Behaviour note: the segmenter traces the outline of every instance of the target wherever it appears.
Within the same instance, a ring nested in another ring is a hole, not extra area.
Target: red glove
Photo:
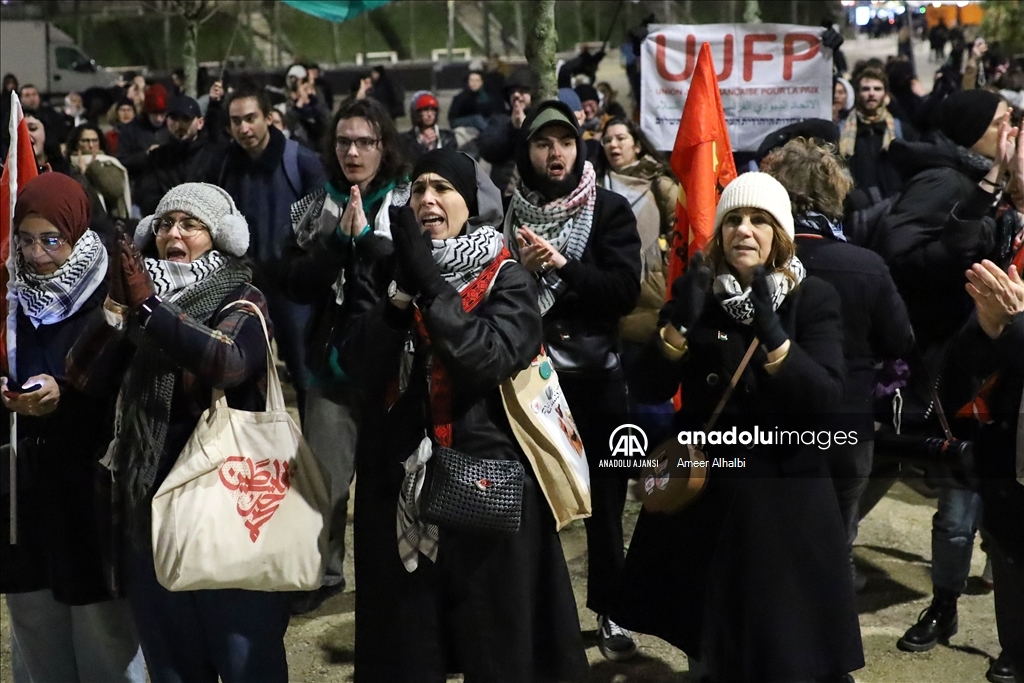
[[[120,257],[126,300],[126,305],[133,309],[137,309],[143,302],[156,293],[155,287],[145,267],[142,255],[132,239],[122,232],[119,234],[120,250]]]

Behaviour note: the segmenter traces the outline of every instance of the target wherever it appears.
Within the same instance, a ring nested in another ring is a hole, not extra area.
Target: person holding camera
[[[790,197],[781,183],[765,173],[746,173],[727,185],[715,214],[715,232],[704,257],[695,254],[685,274],[673,281],[671,299],[662,310],[659,330],[629,372],[629,387],[642,402],[666,401],[682,386],[683,409],[676,414],[675,426],[691,434],[715,412],[722,411],[715,432],[737,430],[749,436],[757,425],[761,437],[754,447],[740,435],[733,445],[707,445],[691,456],[699,460],[742,460],[736,469],[711,466],[706,490],[688,507],[671,515],[641,511],[626,559],[613,618],[627,628],[659,637],[686,652],[696,679],[718,682],[849,681],[848,672],[862,667],[864,662],[842,520],[827,468],[825,452],[817,446],[764,438],[769,434],[816,424],[840,406],[845,376],[839,295],[829,283],[808,275],[796,253]],[[720,400],[745,361],[733,393],[721,410]],[[651,590],[650,577],[657,577],[657,590]]]

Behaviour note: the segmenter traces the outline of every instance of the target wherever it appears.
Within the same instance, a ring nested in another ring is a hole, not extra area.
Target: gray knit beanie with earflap
[[[153,215],[147,216],[140,221],[135,231],[134,240],[139,249],[145,249],[155,238],[152,229],[152,222],[172,212],[181,211],[203,222],[209,229],[215,249],[237,257],[243,256],[247,250],[251,238],[246,220],[239,212],[231,196],[220,187],[206,183],[184,183],[169,190],[160,201]]]

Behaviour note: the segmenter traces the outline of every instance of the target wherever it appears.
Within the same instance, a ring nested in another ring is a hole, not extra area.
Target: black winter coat
[[[833,286],[839,294],[843,324],[843,346],[847,377],[843,402],[838,411],[843,414],[841,429],[856,429],[863,440],[871,440],[874,436],[872,398],[876,362],[906,358],[913,346],[913,333],[906,309],[883,259],[874,252],[819,234],[800,233],[799,228],[796,237],[797,253],[810,275],[821,278]]]
[[[976,385],[996,375],[998,379],[984,400],[990,411],[991,423],[983,425],[974,422],[975,459],[979,470],[979,490],[983,499],[984,528],[1014,562],[1024,562],[1024,487],[1016,481],[1016,438],[1021,418],[1020,409],[1024,387],[1024,314],[1017,314],[995,341],[985,334],[977,322],[976,313],[971,318],[954,342],[949,374],[961,380],[960,373],[966,373],[966,380]]]
[[[216,153],[224,150],[214,150],[205,134],[200,134],[197,138],[187,141],[172,139],[148,153],[146,170],[139,175],[135,186],[137,190],[133,196],[134,201],[139,206],[143,216],[153,215],[160,200],[171,188],[186,182],[202,182],[208,174],[210,166],[214,163]]]
[[[84,605],[111,599],[114,583],[110,553],[114,531],[111,514],[110,475],[99,463],[112,436],[114,396],[99,400],[81,393],[66,380],[65,356],[92,320],[98,315],[107,290],[103,283],[75,314],[60,322],[35,328],[19,307],[17,349],[19,383],[37,374],[53,375],[60,387],[61,397],[56,411],[43,417],[18,417],[19,453],[19,545],[9,547],[5,522],[0,579],[0,592],[13,593],[49,588],[57,601],[70,605]]]
[[[707,446],[708,458],[745,458],[745,469],[710,469],[709,487],[693,505],[674,515],[641,513],[627,554],[619,605],[611,616],[624,627],[660,637],[707,664],[716,681],[768,683],[823,679],[861,668],[864,663],[841,517],[826,464],[826,451],[809,445],[737,446]],[[773,376],[763,369],[768,356],[758,348],[715,429],[748,429],[802,424],[809,428],[840,403],[844,379],[840,303],[833,287],[810,276],[788,296],[778,312],[791,341],[790,353]],[[751,327],[734,321],[717,303],[709,302],[697,324],[688,332],[689,352],[678,362],[669,361],[660,353],[660,340],[653,340],[630,371],[630,386],[641,402],[666,401],[682,385],[684,409],[676,415],[676,428],[694,430],[707,420],[754,335]]]
[[[964,271],[974,263],[994,255],[995,243],[994,197],[977,186],[987,170],[971,165],[963,149],[941,134],[936,134],[931,142],[911,143],[894,141],[889,154],[908,180],[902,194],[882,226],[881,251],[907,307],[917,340],[923,351],[949,341],[965,323],[973,306],[964,288]]]
[[[516,151],[520,144],[521,131],[512,125],[511,117],[507,114],[501,113],[492,116],[488,121],[487,127],[476,140],[481,157],[492,165],[490,177],[504,196],[512,194],[507,191],[514,173],[516,165]]]
[[[568,286],[544,317],[545,340],[560,330],[606,334],[617,340],[619,320],[634,309],[640,296],[641,244],[635,217],[627,200],[617,193],[598,187],[592,228],[588,242],[579,260],[570,260],[557,274]]]
[[[449,126],[456,119],[478,115],[487,119],[495,109],[494,103],[483,89],[475,92],[466,88],[459,93],[454,98],[448,112]]]
[[[426,431],[427,380],[425,364],[430,351],[418,337],[408,387],[389,411],[385,404],[386,388],[397,376],[406,342],[412,337],[411,311],[400,311],[387,300],[385,289],[393,277],[393,258],[385,256],[371,261],[358,248],[350,288],[346,290],[345,323],[339,347],[343,369],[358,382],[366,395],[357,459],[355,556],[357,581],[355,679],[359,683],[441,681],[446,673],[465,672],[467,679],[510,683],[579,680],[587,668],[571,584],[551,512],[510,429],[498,388],[500,383],[531,363],[541,345],[541,322],[534,279],[516,263],[500,269],[487,299],[467,314],[455,289],[449,288],[421,310],[435,353],[446,362],[452,381],[452,448],[474,457],[521,461],[526,469],[520,529],[512,535],[480,535],[442,528],[436,565],[421,554],[416,572],[406,572],[397,550],[395,519],[404,461],[413,453]]]
[[[163,144],[169,140],[170,135],[165,127],[157,128],[153,127],[147,115],[141,115],[120,128],[116,155],[128,171],[133,184],[139,175],[146,172],[148,165],[148,148],[155,144]]]
[[[406,148],[406,158],[410,164],[415,165],[423,155],[430,151],[427,147],[418,140],[418,131],[414,126],[413,128],[401,134],[401,138]],[[458,145],[456,137],[453,131],[438,127],[438,138],[441,144],[435,148],[457,149]]]
[[[848,161],[856,189],[866,192],[870,188],[877,188],[883,197],[893,196],[901,190],[903,183],[903,178],[891,158],[893,141],[888,150],[882,150],[883,138],[887,128],[883,120],[873,124],[858,123],[854,154]],[[916,141],[919,135],[907,121],[900,121],[899,125],[902,139]]]

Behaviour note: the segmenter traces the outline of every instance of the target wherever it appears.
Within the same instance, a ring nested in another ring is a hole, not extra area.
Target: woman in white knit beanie
[[[674,514],[641,512],[627,555],[619,609],[610,616],[625,628],[657,636],[684,650],[700,680],[739,682],[847,681],[849,672],[863,667],[863,654],[841,518],[823,452],[840,435],[818,429],[843,394],[844,364],[838,294],[828,283],[806,275],[794,252],[794,224],[787,192],[778,181],[761,172],[742,175],[725,188],[715,217],[716,230],[705,258],[697,253],[685,273],[672,284],[671,299],[661,311],[658,337],[652,339],[629,375],[630,391],[641,402],[665,401],[682,388],[683,407],[674,418],[680,444],[699,444],[700,450],[680,452],[684,464],[672,476],[708,477],[704,490],[696,500]],[[703,430],[746,354],[750,358],[712,431]],[[647,578],[660,577],[657,599],[652,599]],[[688,458],[708,465],[684,465]]]

